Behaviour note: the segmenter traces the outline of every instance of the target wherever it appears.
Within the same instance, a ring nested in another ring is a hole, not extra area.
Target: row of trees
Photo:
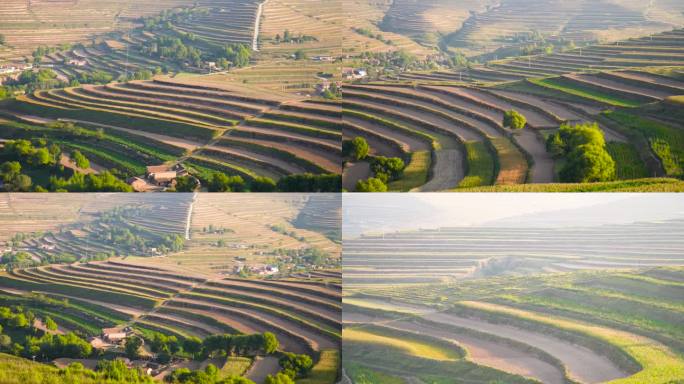
[[[273,333],[267,332],[248,335],[236,334],[221,334],[209,336],[203,340],[196,337],[190,337],[180,340],[176,336],[164,334],[157,332],[145,335],[145,339],[151,351],[157,354],[159,362],[167,363],[175,356],[188,356],[200,360],[215,356],[228,356],[232,355],[249,356],[261,354],[273,354],[279,346],[279,342]],[[142,342],[138,336],[131,336],[125,340],[125,349],[127,356],[132,359],[138,358]]]
[[[277,191],[286,192],[339,192],[341,187],[341,176],[332,174],[307,174],[289,175],[279,179],[277,183],[268,177],[256,177],[248,182],[238,175],[231,176],[220,172],[214,172],[209,177],[207,181],[207,189],[211,192],[242,192],[246,191],[255,192],[273,192]],[[180,188],[177,184],[176,191],[193,191],[197,187],[193,184],[186,188]]]
[[[177,369],[169,375],[165,377],[165,382],[176,384],[255,384],[254,382],[244,377],[233,376],[222,378],[220,377],[218,368],[212,364],[210,364],[203,370],[199,370],[193,371],[187,368]]]
[[[275,352],[279,346],[279,342],[274,334],[270,332],[266,332],[247,335],[234,335],[228,334],[208,336],[202,343],[202,351],[205,356],[209,356],[217,354],[222,355],[239,355],[244,356],[262,354],[271,354]]]

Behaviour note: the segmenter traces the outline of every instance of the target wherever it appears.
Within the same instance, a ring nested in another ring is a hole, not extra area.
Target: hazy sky
[[[680,194],[566,193],[553,194],[535,193],[465,193],[375,194],[347,193],[343,195],[344,234],[354,236],[361,232],[446,226],[462,226],[483,225],[574,226],[595,225],[678,218],[684,218],[684,195]]]

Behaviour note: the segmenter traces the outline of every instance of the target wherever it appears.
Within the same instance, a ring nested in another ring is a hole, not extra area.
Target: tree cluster
[[[340,175],[330,174],[324,174],[316,175],[308,173],[303,174],[289,175],[278,180],[277,186],[277,190],[283,192],[340,192],[342,180]]]
[[[193,371],[187,368],[177,369],[165,378],[166,382],[174,384],[254,384],[254,382],[246,378],[234,376],[223,378],[219,378],[219,370],[213,364],[209,364],[204,370],[199,370]]]
[[[282,368],[282,373],[283,373],[293,379],[307,376],[313,367],[313,362],[310,356],[303,354],[296,354],[288,352],[284,352],[282,356],[279,360],[279,364]]]
[[[351,140],[343,140],[342,145],[342,153],[345,158],[348,158],[352,161],[357,161],[365,159],[368,156],[370,148],[366,140],[362,137],[356,137]]]
[[[586,123],[573,126],[564,123],[557,132],[548,136],[546,144],[548,150],[555,158],[563,158],[565,161],[559,173],[562,182],[593,182],[614,180],[616,176],[616,167],[615,162],[606,149],[605,138],[597,123]]]
[[[506,127],[517,130],[523,129],[527,122],[526,117],[515,110],[509,110],[504,113],[503,122],[503,126]]]
[[[250,355],[256,355],[262,353],[267,354],[271,354],[275,352],[279,346],[279,342],[274,334],[269,332],[265,332],[260,334],[242,335],[233,335],[229,334],[217,335],[213,335],[206,338],[202,341],[203,354],[207,356],[216,354],[223,355],[232,355],[234,354],[243,356]]]

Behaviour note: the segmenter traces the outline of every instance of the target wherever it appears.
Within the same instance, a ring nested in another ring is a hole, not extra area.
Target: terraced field
[[[516,40],[518,36],[532,31],[536,31],[551,40],[563,39],[567,41],[617,40],[621,38],[639,37],[649,33],[655,33],[667,30],[682,23],[681,17],[676,16],[677,20],[658,17],[663,11],[681,15],[681,5],[665,2],[658,2],[649,4],[630,1],[606,2],[575,1],[562,3],[545,0],[520,0],[518,1],[506,1],[490,7],[485,11],[474,14],[464,22],[463,27],[447,37],[447,43],[452,47],[471,53],[483,53],[508,49],[526,43]]]
[[[247,194],[233,195],[229,198],[220,194],[199,193],[194,201],[188,229],[190,238],[183,251],[172,254],[165,258],[150,260],[155,265],[164,264],[170,267],[186,269],[192,273],[233,273],[235,269],[247,265],[259,266],[282,263],[281,269],[286,269],[288,263],[280,259],[288,252],[303,252],[308,248],[316,248],[327,255],[329,265],[339,265],[340,261],[341,247],[339,243],[340,209],[340,197],[333,194]]]
[[[113,199],[111,194],[92,194],[79,196],[59,195],[49,196],[41,194],[21,193],[5,193],[0,196],[0,232],[0,241],[4,243],[10,240],[17,232],[34,233],[53,231],[64,225],[79,221],[88,221],[93,219],[98,213],[115,207],[128,198],[124,195],[117,195],[120,199]]]
[[[598,123],[616,165],[617,178],[623,180],[644,178],[650,176],[678,176],[680,165],[657,146],[661,143],[671,151],[679,152],[679,139],[655,133],[655,124],[662,124],[662,132],[677,132],[681,127],[681,120],[661,118],[676,112],[669,100],[684,92],[684,83],[679,68],[684,64],[677,55],[682,48],[684,31],[674,30],[658,34],[605,44],[591,45],[556,53],[490,61],[484,65],[470,65],[462,70],[410,71],[383,77],[378,81],[356,81],[344,86],[344,136],[348,139],[358,136],[365,138],[371,147],[371,156],[401,157],[409,165],[415,153],[431,153],[429,162],[422,161],[422,178],[405,177],[413,183],[389,183],[389,189],[433,191],[492,185],[503,185],[491,190],[546,190],[544,186],[514,187],[515,184],[547,184],[547,190],[555,190],[551,183],[559,181],[564,159],[555,158],[546,150],[545,139],[561,124]],[[527,118],[525,129],[512,131],[503,128],[503,112],[514,109]],[[373,175],[358,164],[345,172],[344,186],[351,190],[359,180]],[[637,123],[626,125],[626,119],[618,119],[624,114],[644,117]]]
[[[86,41],[93,35],[101,34],[119,29],[131,28],[135,19],[144,16],[153,16],[166,9],[192,5],[192,1],[182,0],[142,1],[138,2],[90,0],[80,1],[43,1],[7,0],[0,3],[0,34],[6,35],[9,48],[0,53],[0,60],[20,61],[39,46],[55,46],[59,44],[73,44]]]
[[[84,336],[98,336],[104,327],[131,326],[148,342],[152,331],[183,339],[223,334],[274,333],[280,342],[279,351],[310,355],[314,361],[313,369],[304,380],[314,383],[333,383],[339,372],[341,331],[341,288],[339,224],[340,196],[329,194],[150,194],[110,194],[88,195],[81,199],[48,195],[46,207],[63,205],[52,215],[63,215],[61,221],[48,214],[38,215],[33,205],[42,200],[24,195],[7,194],[2,239],[14,239],[9,254],[4,254],[0,285],[4,300],[26,301],[27,305],[35,305],[36,313],[50,316],[58,322],[61,332],[77,331]],[[279,372],[278,355],[251,359],[239,373],[262,384],[267,375]],[[60,300],[67,299],[69,305],[61,309],[58,304],[31,300],[31,294],[40,294]],[[165,248],[152,242],[170,237],[186,240]],[[209,362],[229,365],[234,363],[210,360],[180,363],[203,368]],[[5,257],[28,252],[32,265]],[[31,234],[22,218],[34,220],[38,225]],[[38,233],[41,221],[56,220],[55,224]],[[10,216],[18,220],[16,227],[9,223]]]
[[[65,329],[94,328],[99,333],[99,327],[113,325],[109,321],[96,323],[99,313],[115,313],[119,323],[127,323],[142,332],[153,330],[176,336],[182,339],[192,336],[203,338],[212,334],[272,332],[279,338],[281,351],[312,354],[317,362],[330,363],[319,357],[327,351],[337,351],[340,338],[340,297],[339,286],[331,285],[318,279],[305,280],[304,278],[273,280],[218,278],[209,279],[200,275],[196,275],[120,261],[111,260],[106,262],[78,263],[66,266],[48,266],[29,269],[16,269],[0,276],[0,286],[15,293],[42,292],[57,298],[66,298],[77,303],[84,302],[91,308],[91,312],[82,314],[82,320],[88,325],[82,326],[60,319]],[[276,373],[259,370],[253,374],[263,375]],[[332,276],[324,281],[334,281]]]
[[[513,273],[528,272],[568,272],[585,269],[604,269],[650,267],[684,264],[679,251],[680,243],[676,238],[684,223],[680,220],[655,223],[604,226],[597,228],[557,229],[531,228],[448,228],[367,235],[344,241],[343,263],[345,272],[345,286],[401,283],[446,281],[456,278],[485,276],[507,272]],[[603,240],[608,236],[616,241],[609,244]]]
[[[384,84],[350,85],[345,87],[343,106],[345,136],[352,137],[360,136],[366,138],[372,147],[382,151],[384,147],[379,142],[394,144],[407,163],[411,162],[411,153],[431,151],[433,161],[428,172],[431,177],[407,188],[428,191],[448,190],[472,184],[475,179],[477,185],[497,184],[542,183],[554,181],[553,162],[537,132],[558,125],[559,118],[535,106],[534,102],[522,103],[507,97],[501,97],[487,90],[460,87],[416,86]],[[519,132],[513,132],[502,126],[504,111],[512,108],[520,109],[529,119],[529,127]],[[377,155],[394,155],[394,153],[382,152]]]
[[[9,52],[17,56],[0,58],[17,61],[23,55],[27,55],[38,47],[53,47],[60,44],[79,45],[74,48],[50,54],[42,64],[50,66],[67,78],[87,70],[102,70],[116,77],[142,69],[153,69],[164,64],[163,60],[153,59],[143,53],[143,46],[149,42],[160,37],[178,37],[191,34],[196,44],[206,49],[232,43],[240,43],[258,50],[257,38],[258,32],[257,16],[261,1],[252,0],[205,0],[197,2],[182,0],[167,0],[160,2],[133,3],[121,1],[105,4],[98,0],[75,3],[43,1],[28,3],[22,0],[23,4],[8,4],[7,16],[18,18],[3,24],[1,33],[8,35]],[[189,16],[173,19],[165,30],[151,32],[140,27],[140,18],[155,17],[162,11],[190,10]],[[85,60],[86,65],[70,65],[70,60]]]
[[[447,382],[456,375],[467,382],[548,383],[671,383],[684,379],[684,336],[681,329],[683,268],[681,235],[684,223],[679,218],[608,225],[549,228],[501,226],[478,226],[412,230],[344,239],[344,290],[343,307],[345,372],[351,382],[371,381],[378,383]]]
[[[321,174],[340,173],[341,165],[339,144],[341,135],[336,118],[339,113],[334,105],[295,101],[280,97],[258,97],[235,89],[193,85],[182,80],[176,81],[159,79],[152,81],[138,81],[44,91],[39,91],[31,95],[19,97],[10,109],[21,117],[38,115],[50,119],[64,119],[95,128],[103,128],[118,133],[123,132],[144,141],[147,146],[158,149],[175,148],[176,156],[159,160],[183,162],[197,169],[196,174],[202,179],[212,170],[240,176],[248,180],[261,176],[277,180],[286,175],[308,173]],[[154,105],[146,102],[154,97]]]

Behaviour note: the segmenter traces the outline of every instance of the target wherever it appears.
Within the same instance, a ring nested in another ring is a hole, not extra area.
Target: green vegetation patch
[[[403,169],[403,175],[400,179],[393,181],[388,184],[388,189],[395,191],[409,191],[414,188],[421,186],[427,182],[432,160],[430,151],[417,151],[412,153],[411,152],[409,164]]]
[[[615,161],[616,167],[617,178],[622,180],[627,179],[635,179],[648,177],[648,171],[645,164],[641,159],[638,152],[631,143],[607,142],[606,147],[607,151]]]
[[[543,78],[529,79],[527,80],[533,84],[577,96],[615,106],[624,107],[637,107],[643,104],[635,101],[626,99],[609,93],[603,92],[578,85],[564,80],[558,77],[553,77],[551,78]]]
[[[458,186],[462,188],[475,187],[493,184],[494,180],[495,165],[495,161],[484,142],[466,142],[465,145],[467,157],[468,173]]]
[[[667,175],[670,176],[678,176],[683,174],[684,164],[684,130],[650,119],[642,117],[623,111],[606,111],[603,115],[628,129],[636,131],[642,134],[648,141],[653,152],[660,160]]]
[[[336,350],[325,350],[320,353],[318,362],[314,366],[307,377],[297,380],[297,384],[327,384],[335,382],[337,377],[340,365],[341,365],[340,352]]]
[[[622,180],[618,181],[587,183],[560,183],[538,184],[502,185],[476,187],[459,189],[460,192],[614,192],[618,191],[623,192],[684,192],[684,182],[680,180],[671,178],[645,178],[644,179]]]

